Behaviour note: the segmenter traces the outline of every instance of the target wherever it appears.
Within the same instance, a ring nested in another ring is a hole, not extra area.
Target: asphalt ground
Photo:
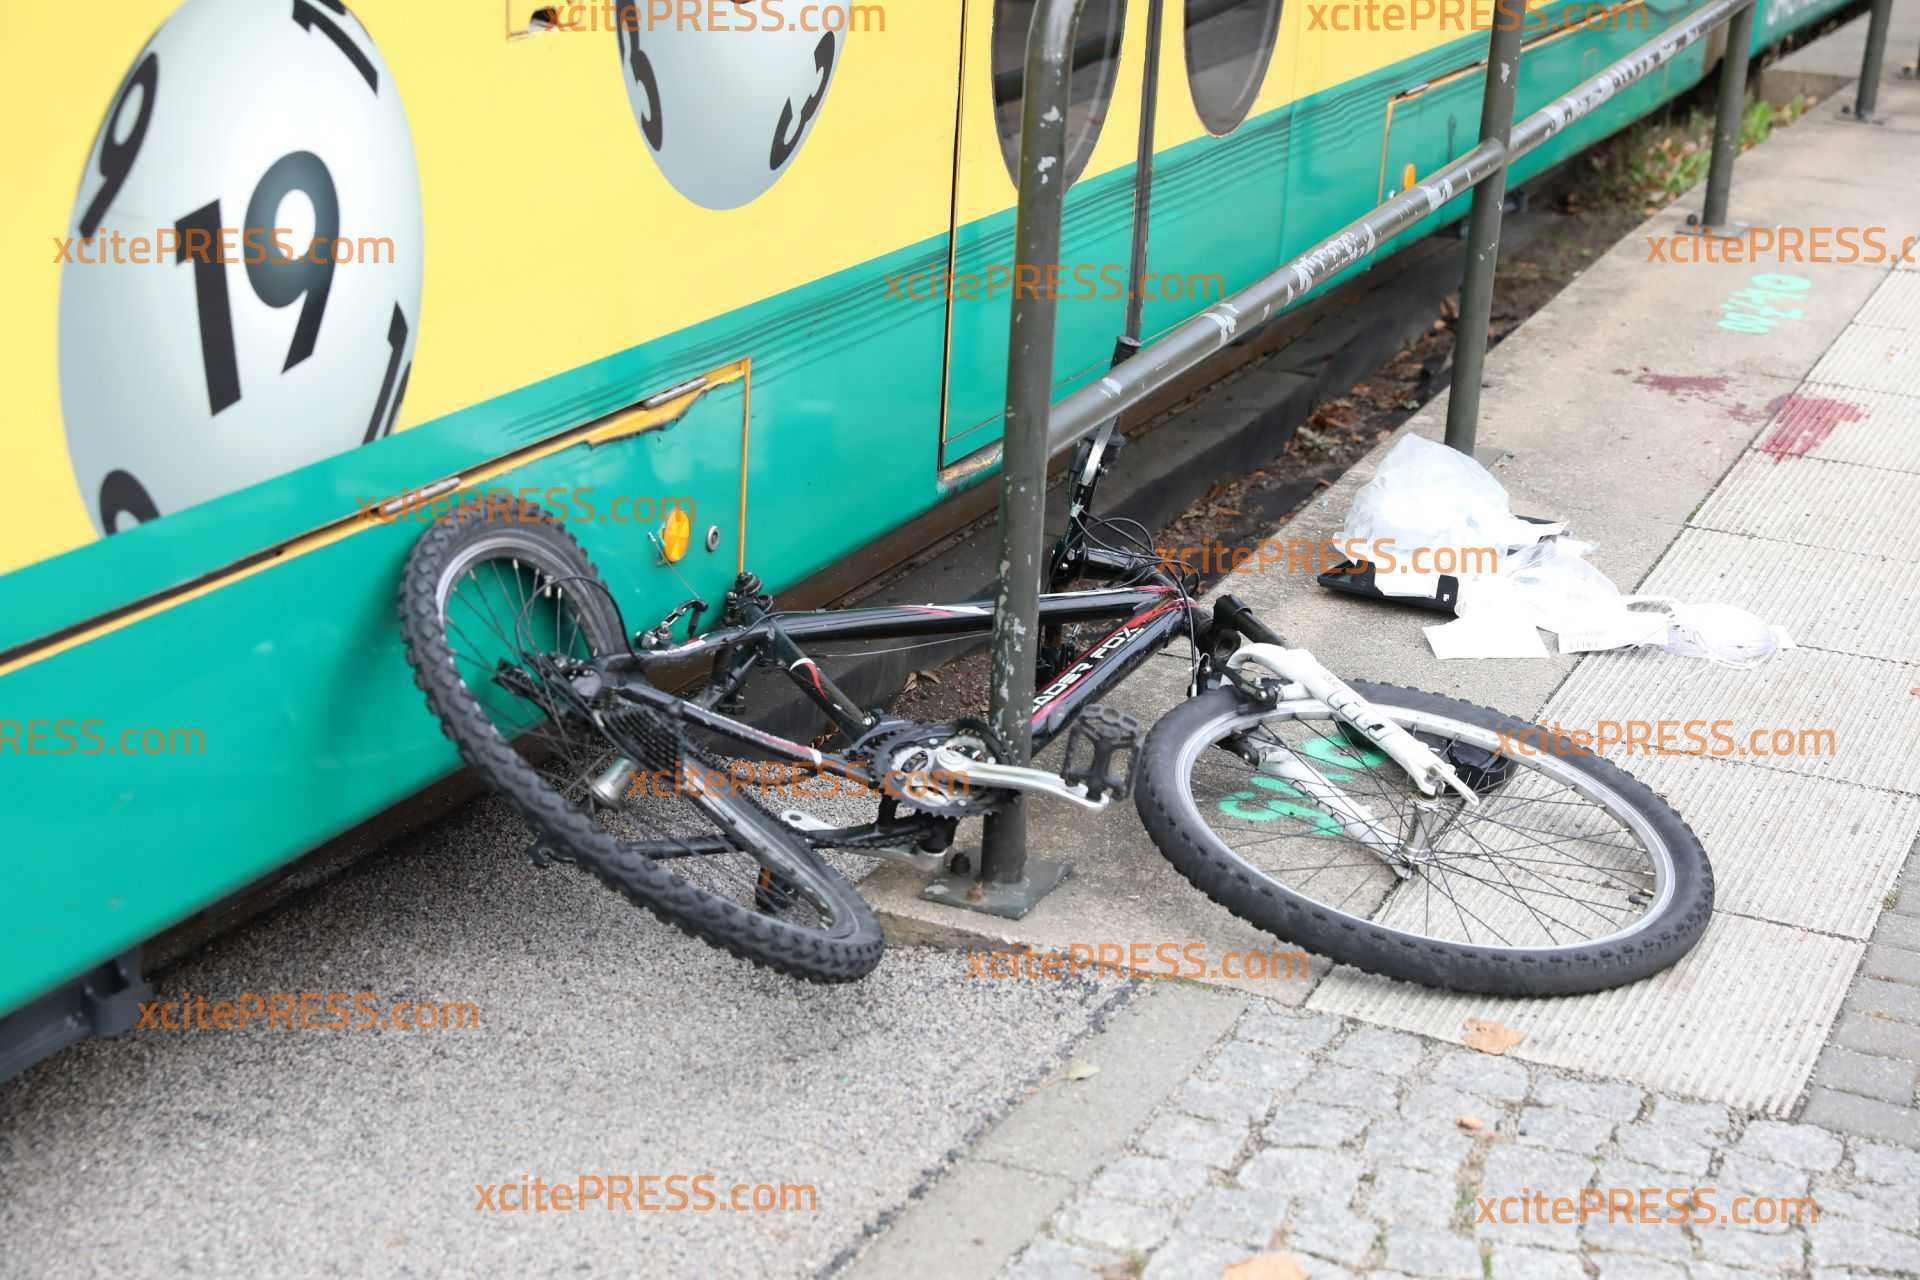
[[[980,981],[956,952],[893,947],[875,975],[852,986],[816,987],[761,971],[670,929],[568,867],[534,868],[523,855],[525,828],[501,801],[485,800],[212,945],[159,977],[155,999],[239,1000],[243,993],[372,992],[382,1013],[400,1001],[476,1005],[475,1028],[359,1031],[262,1025],[243,1030],[141,1030],[55,1055],[0,1090],[0,1277],[811,1275],[849,1256],[992,1121],[1049,1076],[1130,995],[1125,984],[1086,976],[1047,982]],[[581,1175],[711,1175],[710,1181],[654,1184],[656,1211],[615,1207],[516,1212],[482,1209],[476,1184],[577,1182]],[[752,1213],[721,1207],[735,1183],[813,1187],[817,1208]]]

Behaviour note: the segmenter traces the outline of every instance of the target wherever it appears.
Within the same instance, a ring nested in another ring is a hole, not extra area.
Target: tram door
[[[1142,284],[1144,336],[1151,337],[1279,264],[1294,82],[1295,15],[1278,0],[1160,0],[1163,10],[1148,269]],[[942,461],[948,466],[1000,439],[1004,409],[1009,319],[1021,282],[1012,279],[1017,160],[1025,46],[1035,0],[966,0],[950,329]],[[1058,275],[1029,285],[1053,291],[1059,304],[1052,393],[1056,399],[1104,374],[1125,327],[1148,0],[1087,0],[1074,50],[1066,170],[1068,189]]]
[[[1008,330],[1017,284],[1012,278],[1015,253],[1016,166],[1022,110],[1024,56],[1035,0],[965,0],[951,288],[946,291],[950,319],[941,459],[948,466],[1000,440],[1006,392]],[[1124,320],[1124,283],[1140,93],[1139,49],[1144,46],[1144,0],[1087,0],[1075,50],[1068,124],[1067,197],[1057,295],[1059,299],[1054,371],[1056,397],[1104,371]]]

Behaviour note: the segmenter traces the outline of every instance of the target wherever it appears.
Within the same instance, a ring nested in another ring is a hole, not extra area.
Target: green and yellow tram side
[[[92,969],[446,776],[458,762],[411,684],[393,615],[400,564],[423,526],[391,499],[482,489],[537,490],[562,507],[637,627],[695,591],[714,599],[743,564],[783,589],[948,499],[1000,433],[1014,212],[1009,158],[1029,0],[817,6],[789,0],[665,7],[551,6],[508,0],[122,0],[110,6],[18,6],[8,13],[0,117],[9,194],[0,207],[8,501],[0,513],[0,1014],[29,1015]],[[1470,145],[1476,136],[1484,30],[1334,30],[1323,5],[1262,0],[1165,0],[1150,261],[1149,332],[1250,281]],[[1122,326],[1148,4],[1088,0],[1076,85],[1056,373],[1062,392],[1101,373]],[[1563,26],[1545,5],[1523,63],[1519,110],[1531,111],[1670,23],[1688,7],[1633,0],[1592,26]],[[1515,180],[1566,158],[1700,79],[1712,47],[1695,48],[1528,158]],[[1763,5],[1756,46],[1840,5]],[[273,263],[321,237],[329,260]]]

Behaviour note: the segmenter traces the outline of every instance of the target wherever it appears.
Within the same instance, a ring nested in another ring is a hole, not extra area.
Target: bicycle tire
[[[1714,890],[1712,868],[1697,837],[1677,812],[1647,786],[1601,757],[1559,743],[1557,757],[1632,808],[1658,837],[1671,866],[1671,890],[1663,906],[1623,936],[1584,946],[1513,948],[1466,945],[1387,927],[1334,910],[1281,884],[1227,845],[1201,816],[1189,781],[1194,762],[1220,728],[1259,712],[1237,689],[1217,688],[1174,708],[1153,727],[1142,749],[1142,783],[1136,790],[1136,807],[1151,839],[1182,876],[1218,904],[1244,920],[1312,952],[1372,973],[1455,991],[1504,996],[1572,995],[1608,989],[1652,975],[1674,964],[1698,942],[1710,920]],[[1545,733],[1529,721],[1425,691],[1355,680],[1351,687],[1398,722],[1395,712],[1421,712],[1511,736]]]
[[[442,610],[446,577],[462,555],[480,541],[524,558],[552,576],[571,604],[579,606],[595,654],[624,647],[616,612],[601,589],[598,573],[576,540],[552,516],[532,504],[459,507],[428,530],[411,551],[403,578],[399,610],[408,661],[430,708],[464,760],[504,796],[541,836],[608,887],[690,936],[759,966],[810,981],[834,984],[863,978],[879,964],[885,944],[871,908],[852,885],[791,830],[743,794],[715,797],[732,822],[715,821],[723,838],[751,856],[755,840],[776,841],[783,859],[808,871],[813,887],[830,901],[833,931],[805,929],[727,900],[663,869],[635,843],[615,838],[549,785],[483,711],[457,667]]]

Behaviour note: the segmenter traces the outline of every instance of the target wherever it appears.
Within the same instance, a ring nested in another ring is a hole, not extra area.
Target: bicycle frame
[[[594,668],[624,700],[653,708],[720,737],[792,762],[872,784],[869,771],[836,753],[830,753],[771,734],[719,712],[714,708],[740,689],[760,660],[772,661],[851,740],[857,742],[884,723],[879,714],[860,709],[806,654],[798,643],[989,635],[993,620],[991,601],[774,613],[748,606],[745,612],[759,614],[744,625],[718,629],[676,646],[598,660]],[[1052,593],[1041,596],[1041,624],[1046,627],[1111,620],[1117,623],[1036,694],[1032,710],[1036,750],[1057,736],[1103,691],[1115,685],[1181,632],[1189,630],[1196,607],[1170,580],[1150,585]],[[650,668],[712,656],[718,677],[715,687],[691,701],[663,691],[645,679]],[[1117,575],[1139,569],[1135,557],[1116,557],[1130,564],[1089,564],[1089,573]]]

